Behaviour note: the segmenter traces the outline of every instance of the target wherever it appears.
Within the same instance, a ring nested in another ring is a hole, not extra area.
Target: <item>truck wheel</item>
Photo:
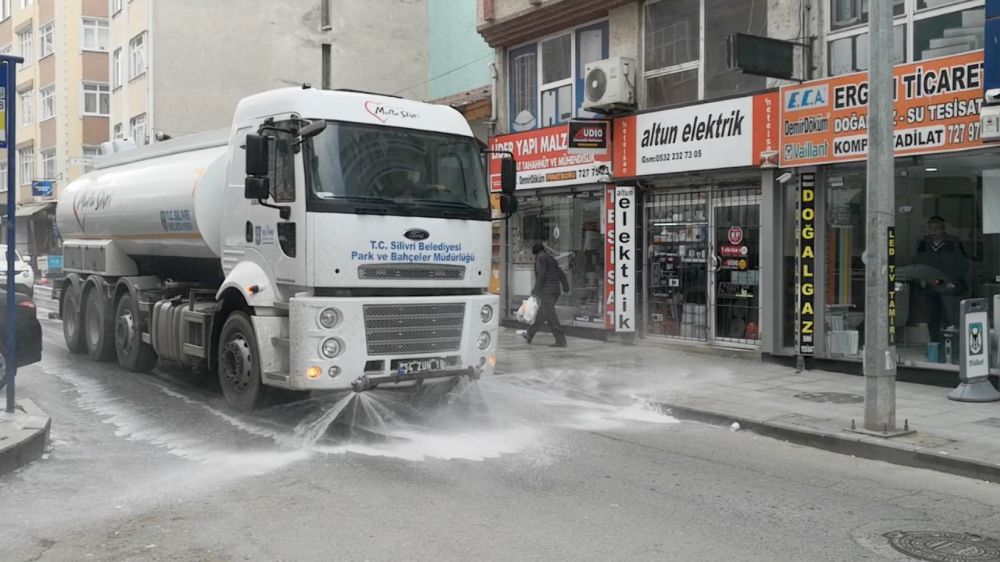
[[[84,337],[87,352],[92,360],[104,362],[111,360],[114,356],[113,324],[110,317],[110,312],[107,300],[103,298],[98,289],[92,289],[85,294],[84,305]]]
[[[84,328],[81,321],[80,308],[80,295],[76,285],[71,283],[67,285],[60,302],[60,314],[62,321],[65,342],[68,348],[71,353],[82,353],[86,350],[83,335]]]
[[[134,372],[148,373],[155,367],[158,358],[152,346],[142,341],[142,328],[139,322],[141,317],[137,306],[130,292],[124,292],[119,298],[115,314],[114,336],[115,350],[119,365]]]
[[[228,405],[233,409],[240,412],[249,412],[264,404],[266,400],[267,388],[261,383],[261,369],[260,356],[251,320],[245,312],[232,312],[222,327],[218,356],[218,375],[224,398]]]

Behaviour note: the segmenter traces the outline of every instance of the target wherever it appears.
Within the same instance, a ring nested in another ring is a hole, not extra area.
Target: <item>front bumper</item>
[[[498,335],[499,302],[496,295],[486,294],[432,297],[317,297],[301,293],[289,301],[289,336],[288,388],[299,390],[369,390],[377,386],[403,386],[467,376],[474,379],[492,374],[496,359]],[[366,321],[366,307],[415,308],[432,312],[406,317],[406,328],[399,328],[400,339],[395,339],[396,327],[384,327],[393,316],[382,316]],[[463,305],[460,325],[416,327],[411,322],[422,321],[432,322],[435,310],[449,309],[451,322],[457,321],[457,305]],[[339,322],[330,329],[321,326],[319,319],[321,312],[329,308],[337,310]],[[340,343],[341,352],[331,359],[323,354],[323,343],[332,337]],[[481,309],[489,305],[494,313],[488,322],[482,322]],[[480,335],[485,332],[490,342],[482,350],[479,346]],[[421,333],[423,338],[416,342],[406,338]],[[413,365],[424,365],[426,369],[414,369]],[[441,338],[434,337],[440,331]]]

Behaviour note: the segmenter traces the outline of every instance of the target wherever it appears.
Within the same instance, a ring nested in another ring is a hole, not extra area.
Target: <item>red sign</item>
[[[894,139],[896,156],[944,152],[985,147],[980,138],[980,111],[983,101],[983,51],[975,51],[962,54],[897,66],[894,70]],[[781,88],[780,166],[801,166],[866,160],[868,151],[868,74],[864,72],[813,81]]]
[[[519,133],[498,136],[490,139],[489,150],[511,152],[517,162],[517,189],[528,189],[597,183],[608,179],[597,169],[602,166],[607,168],[606,175],[611,173],[611,152],[575,154],[568,152],[570,144],[568,123],[556,126]],[[501,160],[506,154],[490,154],[489,172],[491,189],[495,192],[500,191]]]
[[[745,256],[748,254],[748,250],[747,246],[730,245],[726,246],[720,246],[720,255],[724,257],[734,257]]]
[[[728,233],[728,240],[730,244],[735,246],[740,245],[744,237],[744,233],[742,228],[738,226],[730,226]]]

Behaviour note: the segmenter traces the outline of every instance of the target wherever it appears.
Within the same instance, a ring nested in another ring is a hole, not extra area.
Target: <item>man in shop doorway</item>
[[[534,322],[523,335],[524,339],[530,344],[538,331],[544,323],[548,323],[556,341],[554,347],[567,347],[566,338],[557,315],[555,306],[561,293],[569,291],[568,280],[555,259],[546,251],[542,243],[535,243],[531,249],[535,257],[535,282],[532,291],[532,296],[538,300],[539,308]]]
[[[959,305],[967,290],[965,279],[968,267],[968,259],[964,247],[958,237],[947,233],[945,220],[939,216],[933,216],[928,221],[928,235],[919,242],[917,249],[916,263],[930,267],[927,271],[934,273],[921,282],[927,307],[929,340],[938,344],[943,341],[942,330],[956,326],[958,321]]]

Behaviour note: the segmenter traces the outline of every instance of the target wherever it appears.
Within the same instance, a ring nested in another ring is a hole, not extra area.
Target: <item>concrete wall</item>
[[[428,0],[429,19],[428,24],[429,56],[428,75],[428,95],[431,100],[470,90],[490,83],[489,63],[492,50],[476,31],[476,2],[468,0]]]
[[[808,64],[815,67],[812,75],[815,79],[826,75],[825,60],[824,21],[828,2],[813,0],[792,1],[788,0],[769,0],[767,8],[768,12],[767,31],[768,37],[799,42],[808,42],[800,37],[820,37],[813,43],[814,51]],[[804,49],[796,49],[795,68],[796,73],[803,73],[809,69],[803,66]],[[790,82],[774,79],[768,79],[768,87],[790,84]]]
[[[201,0],[154,0],[154,26],[150,33],[152,95],[151,130],[176,136],[228,126],[239,98],[261,91],[307,83],[322,87],[322,44],[331,45],[331,87],[387,92],[419,99],[427,98],[427,0],[373,0],[369,2],[334,1],[331,13],[332,30],[321,30],[320,2],[313,0],[228,0],[224,2],[205,2]],[[128,115],[122,115],[127,128]]]

